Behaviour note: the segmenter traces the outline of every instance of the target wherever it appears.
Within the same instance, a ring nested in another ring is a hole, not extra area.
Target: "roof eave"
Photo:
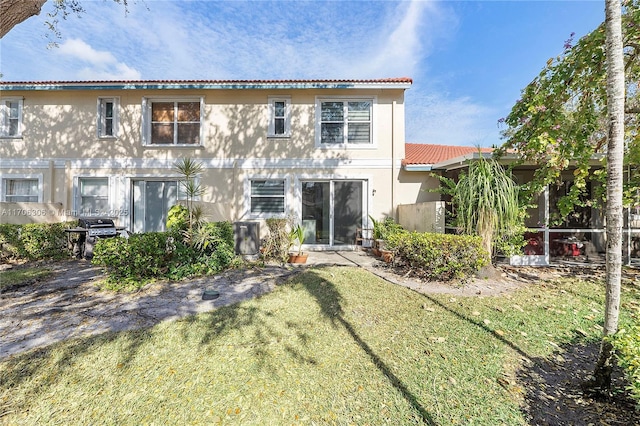
[[[410,88],[412,84],[411,79],[399,79],[395,80],[365,80],[359,81],[355,80],[297,81],[184,81],[81,81],[35,82],[10,82],[0,83],[0,90],[7,91],[43,91],[66,90],[149,90],[153,89],[174,90],[196,89],[201,90],[235,90],[258,89],[266,90],[285,89],[399,89],[404,90]]]
[[[449,159],[433,164],[433,170],[451,170],[466,167],[469,161],[475,160],[480,158],[481,155],[484,158],[490,158],[494,154],[491,152],[473,152],[464,155]]]
[[[433,164],[404,164],[403,167],[404,170],[410,172],[423,172],[432,171]]]

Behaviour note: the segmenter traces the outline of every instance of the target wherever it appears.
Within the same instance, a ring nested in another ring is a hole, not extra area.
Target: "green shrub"
[[[167,272],[175,250],[174,233],[152,232],[141,234],[134,234],[126,238],[104,238],[97,240],[94,250],[93,264],[107,268],[107,271],[112,279],[130,281],[136,280],[143,281],[161,276]]]
[[[424,233],[401,231],[395,231],[386,236],[386,247],[394,252],[394,259],[412,268],[416,274],[430,280],[447,280],[463,278],[472,274],[488,263],[488,254],[482,245],[482,239],[476,236]]]
[[[70,228],[70,223],[54,223],[50,224],[27,224],[23,225],[21,238],[23,242],[25,250],[30,259],[38,259],[59,258],[68,257],[69,253],[67,247],[67,236],[64,230]]]
[[[167,220],[166,224],[167,230],[172,231],[176,230],[179,231],[183,231],[188,228],[189,214],[189,210],[184,205],[176,204],[170,208],[167,214]]]
[[[387,217],[381,221],[375,220],[372,216],[368,216],[373,224],[373,239],[379,239],[386,240],[389,236],[395,233],[400,232],[404,230],[400,224],[396,223],[392,217]]]
[[[616,355],[618,365],[622,368],[629,383],[627,388],[630,392],[631,396],[636,402],[640,410],[640,325],[636,324],[629,327],[620,329],[611,339]]]
[[[139,288],[153,279],[168,279],[177,280],[192,276],[213,274],[227,268],[235,259],[233,229],[230,222],[213,222],[203,224],[197,228],[193,244],[188,244],[184,239],[184,234],[176,231],[135,234],[127,238],[111,238],[98,240],[94,249],[93,263],[104,268],[108,274],[107,287],[115,290]]]
[[[67,236],[64,230],[76,225],[76,222],[63,222],[61,223],[37,223],[20,225],[0,224],[0,242],[2,245],[2,254],[3,258],[7,257],[31,260],[54,259],[64,258],[69,256],[69,252],[67,246]]]
[[[0,259],[17,259],[26,258],[27,254],[21,239],[21,229],[22,225],[6,224],[0,224],[0,245],[1,249],[0,254]]]

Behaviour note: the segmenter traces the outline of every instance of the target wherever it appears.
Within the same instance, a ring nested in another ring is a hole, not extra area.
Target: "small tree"
[[[623,190],[624,125],[625,81],[624,60],[620,0],[606,0],[606,47],[607,81],[607,107],[609,123],[609,130],[607,134],[607,186],[606,231],[607,242],[606,259],[606,289],[603,337],[597,362],[594,371],[594,379],[587,384],[587,389],[607,396],[610,392],[614,355],[613,344],[608,337],[617,333],[620,308],[622,261]]]
[[[194,228],[197,228],[201,220],[202,214],[201,206],[195,204],[196,199],[204,194],[204,187],[199,183],[198,178],[203,171],[203,167],[202,163],[187,157],[179,160],[174,164],[174,168],[182,177],[178,184],[179,188],[183,190],[186,198],[186,207],[188,211],[188,224],[186,234],[188,242],[192,239]]]
[[[494,247],[498,245],[507,254],[512,254],[522,247],[524,227],[524,211],[519,204],[519,187],[512,178],[510,172],[506,171],[495,159],[485,159],[481,154],[479,159],[471,162],[467,172],[460,175],[457,182],[447,178],[441,177],[441,181],[445,184],[444,192],[452,196],[452,201],[455,211],[455,224],[460,232],[470,235],[479,235],[483,241],[483,245],[489,254],[493,254]]]

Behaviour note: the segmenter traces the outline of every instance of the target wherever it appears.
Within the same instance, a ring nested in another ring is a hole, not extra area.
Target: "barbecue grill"
[[[98,238],[113,237],[117,235],[118,231],[112,219],[107,218],[89,217],[84,218],[79,218],[77,227],[64,230],[68,233],[70,241],[70,235],[74,233],[78,235],[78,239],[73,244],[73,254],[79,258],[91,259],[93,256],[93,248]]]
[[[113,236],[117,235],[117,231],[114,223],[112,219],[106,218],[96,218],[91,217],[87,218],[78,218],[78,229],[81,228],[86,229],[86,236],[97,236],[102,237]]]

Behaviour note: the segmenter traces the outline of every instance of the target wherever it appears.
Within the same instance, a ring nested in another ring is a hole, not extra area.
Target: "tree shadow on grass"
[[[323,316],[330,320],[336,326],[340,326],[345,329],[353,340],[369,357],[378,370],[386,377],[391,384],[415,410],[420,416],[425,424],[434,425],[436,424],[432,416],[418,400],[416,396],[409,390],[399,377],[395,375],[391,369],[384,361],[367,343],[357,332],[350,322],[345,319],[344,312],[342,307],[343,299],[336,287],[332,283],[313,271],[308,271],[307,276],[308,278],[302,281],[309,294],[312,295],[320,307]]]
[[[516,372],[517,385],[523,388],[525,403],[522,411],[532,425],[597,425],[601,424],[626,426],[640,424],[640,411],[636,411],[634,402],[624,390],[625,381],[619,368],[615,368],[611,387],[616,390],[612,396],[604,400],[593,399],[585,396],[582,386],[596,362],[599,350],[600,342],[576,342],[561,346],[561,351],[551,356],[543,358],[539,357],[530,359],[523,368]]]
[[[624,389],[626,384],[620,369],[615,366],[612,387],[616,392],[604,401],[586,397],[582,387],[592,372],[599,352],[600,341],[585,343],[576,336],[573,343],[561,346],[560,352],[546,357],[532,357],[520,347],[485,324],[424,293],[419,293],[435,305],[481,329],[520,355],[526,364],[516,373],[516,383],[512,383],[508,380],[497,381],[510,391],[524,392],[525,405],[522,410],[531,425],[587,425],[591,424],[624,425],[633,425],[640,424],[640,411],[636,410],[635,403]],[[586,296],[563,287],[563,290],[583,298]],[[587,297],[590,302],[602,303],[602,301]]]
[[[15,355],[5,359],[0,367],[0,419],[6,415],[15,412],[29,410],[29,404],[38,399],[39,395],[45,395],[60,382],[62,377],[76,377],[81,380],[74,364],[78,357],[89,354],[104,345],[115,342],[119,343],[118,357],[113,359],[112,367],[116,369],[128,362],[139,353],[139,348],[152,336],[148,329],[119,332],[109,332],[96,336],[75,339],[50,345],[43,348],[33,349],[19,355]],[[20,400],[12,398],[13,390],[19,387],[26,387],[26,396]]]

